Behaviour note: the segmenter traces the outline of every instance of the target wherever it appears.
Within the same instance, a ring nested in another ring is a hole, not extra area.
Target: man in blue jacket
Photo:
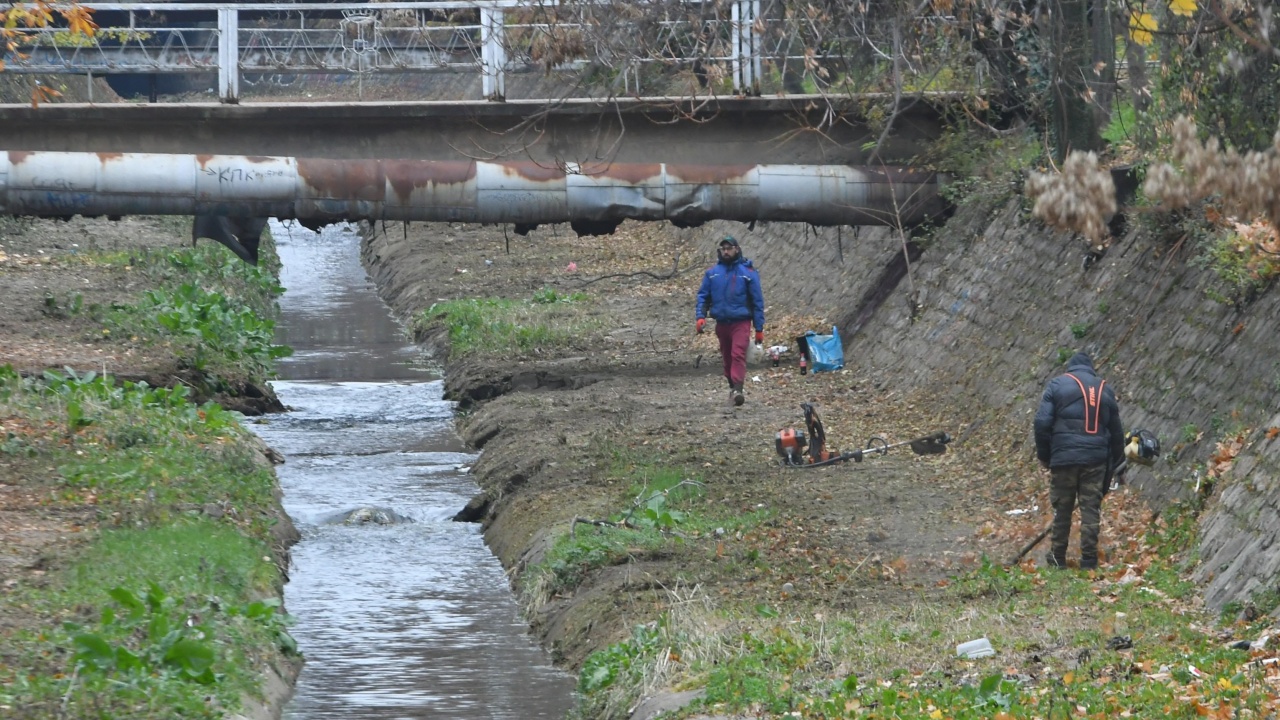
[[[1066,373],[1050,380],[1046,386],[1033,424],[1037,456],[1040,463],[1051,470],[1050,502],[1054,510],[1050,550],[1047,560],[1051,566],[1064,567],[1074,507],[1079,503],[1081,520],[1080,543],[1082,569],[1096,569],[1101,503],[1110,474],[1124,460],[1124,441],[1119,409],[1113,389],[1096,374],[1089,354],[1077,353],[1068,361]]]
[[[759,276],[749,261],[743,258],[738,242],[733,236],[725,236],[718,245],[718,263],[705,272],[697,297],[696,308],[696,331],[702,334],[708,315],[716,321],[715,331],[719,342],[725,376],[730,384],[730,400],[735,407],[744,404],[743,385],[746,374],[746,357],[752,323],[755,328],[755,342],[763,344],[764,300]]]

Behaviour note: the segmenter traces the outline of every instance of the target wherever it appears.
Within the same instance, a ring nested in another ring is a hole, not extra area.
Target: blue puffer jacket
[[[712,317],[718,322],[730,322],[751,319],[756,331],[763,331],[765,322],[763,296],[759,275],[753,268],[750,260],[736,258],[728,263],[721,261],[709,268],[705,273],[697,295],[696,318]]]
[[[1067,364],[1067,373],[1054,378],[1046,385],[1034,423],[1034,434],[1038,459],[1052,467],[1076,465],[1091,466],[1109,464],[1114,470],[1124,459],[1123,431],[1118,407],[1113,389],[1097,376],[1088,354],[1076,353]],[[1087,407],[1086,393],[1093,393],[1094,403]]]

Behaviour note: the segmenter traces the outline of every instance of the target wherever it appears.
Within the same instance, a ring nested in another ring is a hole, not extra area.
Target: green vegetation
[[[1190,506],[1174,504],[1142,539],[1137,561],[1119,567],[1114,578],[986,562],[942,589],[921,589],[916,601],[894,605],[866,603],[854,614],[816,608],[783,597],[763,610],[736,606],[734,599],[697,596],[696,590],[675,598],[660,621],[637,627],[629,639],[590,656],[578,681],[583,698],[578,717],[623,718],[628,704],[646,687],[706,688],[705,698],[675,717],[699,712],[724,715],[761,713],[819,719],[888,717],[973,719],[1031,717],[1198,715],[1205,711],[1267,716],[1278,704],[1261,667],[1251,667],[1249,651],[1224,647],[1222,636],[1255,639],[1271,625],[1264,616],[1219,627],[1195,603],[1195,588],[1182,571],[1194,559],[1195,513]],[[955,657],[956,645],[984,635],[998,651],[995,657],[970,660]]]
[[[93,336],[173,355],[195,373],[169,388],[68,368],[25,379],[5,365],[0,375],[0,484],[19,489],[33,506],[19,509],[39,526],[30,530],[57,539],[40,559],[41,582],[20,582],[0,598],[0,717],[222,718],[258,695],[264,664],[286,662],[296,650],[278,601],[281,585],[274,475],[238,416],[213,403],[196,404],[192,398],[231,379],[261,382],[288,349],[272,345],[274,298],[280,291],[271,270],[276,258],[268,241],[264,267],[249,267],[218,246],[169,251],[83,252],[57,258],[57,263],[119,268],[148,288],[133,304],[87,305],[80,293],[44,297],[45,314],[91,327]]]
[[[1077,339],[1082,339],[1089,333],[1090,327],[1089,323],[1080,322],[1070,324],[1070,330],[1073,336]]]
[[[1234,305],[1248,302],[1268,287],[1280,272],[1280,257],[1275,256],[1276,242],[1265,229],[1242,227],[1238,231],[1224,230],[1208,233],[1201,245],[1201,253],[1195,262],[1211,270],[1225,286],[1223,290],[1211,289],[1207,291],[1211,298],[1224,304]]]
[[[962,119],[953,129],[946,131],[923,161],[941,172],[947,173],[952,179],[940,190],[945,199],[956,205],[976,201],[989,201],[1009,197],[1020,191],[1021,177],[1028,167],[1034,167],[1043,156],[1043,148],[1031,132],[1021,132],[994,137],[973,127]]]
[[[263,652],[296,652],[277,602],[281,578],[271,546],[274,477],[268,464],[258,459],[236,417],[213,404],[191,405],[186,387],[156,388],[89,373],[49,373],[37,380],[21,378],[9,368],[0,368],[0,413],[5,419],[0,455],[6,465],[0,480],[20,484],[41,498],[52,516],[74,520],[60,532],[82,531],[82,541],[68,559],[49,568],[43,585],[0,596],[0,615],[17,620],[0,628],[0,709],[42,717],[218,718],[256,692]]]
[[[1181,442],[1185,444],[1193,443],[1199,440],[1200,436],[1200,432],[1199,427],[1192,423],[1188,423],[1181,428]]]
[[[746,531],[760,523],[768,514],[761,512],[729,517],[703,503],[702,482],[698,475],[652,462],[646,462],[638,467],[616,467],[610,475],[631,483],[630,500],[626,508],[601,519],[587,519],[573,524],[565,534],[559,536],[542,561],[527,571],[524,592],[527,607],[539,608],[558,592],[573,591],[592,572],[606,566],[623,564],[634,558],[709,537]]]
[[[586,308],[588,297],[582,292],[563,294],[545,286],[529,300],[489,299],[470,299],[446,301],[434,304],[414,318],[413,329],[416,337],[420,337],[432,327],[440,323],[447,328],[451,350],[456,356],[483,353],[499,356],[550,354],[580,345],[580,338],[600,332],[602,322],[588,314]]]
[[[217,389],[223,379],[239,378],[259,382],[268,378],[273,361],[292,353],[288,347],[273,345],[275,297],[282,292],[271,269],[276,261],[271,243],[264,243],[266,262],[260,267],[250,266],[226,252],[221,246],[208,245],[178,251],[100,254],[86,261],[99,264],[128,267],[144,274],[150,287],[138,302],[106,309],[94,308],[96,318],[102,322],[104,335],[124,336],[146,344],[165,342],[185,366],[201,374],[209,385]]]

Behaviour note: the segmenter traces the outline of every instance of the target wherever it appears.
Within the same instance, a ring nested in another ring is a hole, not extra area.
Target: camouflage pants
[[[1051,538],[1051,561],[1065,567],[1074,507],[1079,504],[1081,524],[1080,536],[1081,568],[1092,568],[1097,566],[1097,554],[1100,520],[1100,514],[1106,465],[1089,466],[1075,465],[1051,468],[1050,502],[1054,510]]]

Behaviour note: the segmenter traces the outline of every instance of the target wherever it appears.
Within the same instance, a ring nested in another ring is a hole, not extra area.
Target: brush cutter
[[[793,428],[787,428],[776,433],[775,446],[784,467],[801,469],[818,467],[847,461],[860,462],[867,456],[887,454],[890,450],[907,445],[918,455],[945,453],[947,445],[952,439],[947,432],[939,431],[913,440],[891,443],[881,437],[872,437],[865,448],[843,452],[826,449],[825,430],[815,407],[809,403],[801,403],[807,432]]]

